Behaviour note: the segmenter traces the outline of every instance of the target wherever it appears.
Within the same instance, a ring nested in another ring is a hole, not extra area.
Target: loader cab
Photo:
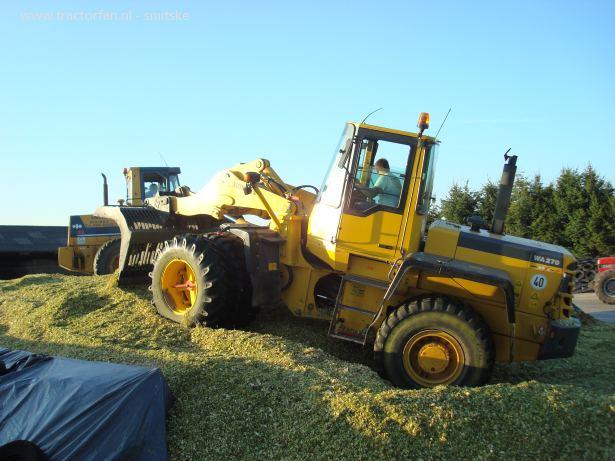
[[[179,177],[181,170],[177,167],[133,167],[124,170],[124,174],[126,181],[127,196],[126,201],[127,205],[132,206],[142,206],[145,200],[154,196],[159,193],[168,192],[172,192],[180,186]]]
[[[308,249],[336,270],[344,270],[351,255],[355,254],[379,260],[393,261],[403,254],[417,250],[425,227],[426,217],[431,201],[437,144],[433,138],[412,133],[364,124],[348,123],[342,134],[309,220]]]

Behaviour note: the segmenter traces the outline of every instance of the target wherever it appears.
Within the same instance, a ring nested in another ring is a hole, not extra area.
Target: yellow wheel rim
[[[183,314],[194,306],[198,292],[198,286],[195,273],[191,267],[186,261],[179,259],[173,259],[164,267],[161,280],[161,288],[170,307],[176,314]]]
[[[465,364],[465,357],[460,343],[452,336],[445,332],[438,330],[424,330],[411,337],[403,348],[403,364],[406,371],[414,381],[424,387],[449,384],[453,382],[460,376]]]

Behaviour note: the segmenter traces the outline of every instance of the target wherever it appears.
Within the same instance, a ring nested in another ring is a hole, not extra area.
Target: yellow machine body
[[[280,237],[279,258],[267,263],[268,270],[279,274],[282,286],[281,298],[293,315],[330,321],[329,334],[334,337],[363,344],[369,342],[389,313],[406,300],[430,294],[458,299],[484,319],[493,337],[497,361],[508,361],[557,357],[560,352],[553,352],[553,342],[560,341],[558,326],[572,320],[571,269],[574,259],[570,252],[561,247],[440,221],[426,229],[427,213],[430,204],[438,141],[425,135],[359,123],[347,123],[323,185],[318,194],[286,184],[265,158],[239,164],[219,173],[199,192],[156,197],[148,203],[166,218],[207,216],[219,220],[229,219],[242,221],[252,215],[269,220],[268,228]],[[390,202],[370,200],[356,192],[375,187],[381,179],[374,171],[375,159],[385,147],[400,150],[408,153],[405,162],[391,180],[399,192]],[[102,207],[96,213],[119,222],[124,211]],[[119,265],[123,267],[145,258],[124,254]],[[576,342],[576,335],[561,356],[570,355]],[[132,222],[128,226],[137,234],[140,226]],[[500,283],[510,280],[510,294]],[[129,251],[130,244],[123,241],[123,251]],[[171,230],[163,229],[167,239]]]

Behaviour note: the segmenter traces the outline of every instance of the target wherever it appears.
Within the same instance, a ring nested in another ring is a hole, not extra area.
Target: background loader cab
[[[151,198],[158,193],[171,192],[175,191],[180,185],[179,178],[180,168],[176,167],[133,167],[128,169],[124,169],[124,174],[126,182],[126,205],[131,206],[141,206],[146,199]]]
[[[62,268],[78,273],[100,275],[112,273],[118,268],[120,247],[120,230],[114,221],[91,215],[71,215],[69,221],[67,246],[58,248],[58,263]],[[126,200],[120,200],[121,205],[143,206],[146,199],[152,198],[158,193],[172,192],[180,186],[179,177],[181,171],[179,167],[126,167],[123,172],[126,182]],[[108,206],[108,188],[106,176],[102,175],[104,179],[103,190],[103,203]]]

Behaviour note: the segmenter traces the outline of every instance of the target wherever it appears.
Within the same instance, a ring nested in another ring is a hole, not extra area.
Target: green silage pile
[[[244,331],[213,330],[206,328],[188,329],[164,320],[153,311],[146,290],[123,291],[114,286],[112,277],[77,277],[37,275],[0,283],[0,347],[17,348],[58,356],[160,367],[177,399],[169,419],[169,445],[172,460],[211,459],[553,459],[615,459],[615,328],[601,323],[583,330],[577,353],[572,359],[497,367],[492,384],[477,389],[439,388],[405,392],[391,387],[369,368],[370,354],[359,347],[326,339],[326,324],[295,319],[283,310],[263,312],[257,322]]]

